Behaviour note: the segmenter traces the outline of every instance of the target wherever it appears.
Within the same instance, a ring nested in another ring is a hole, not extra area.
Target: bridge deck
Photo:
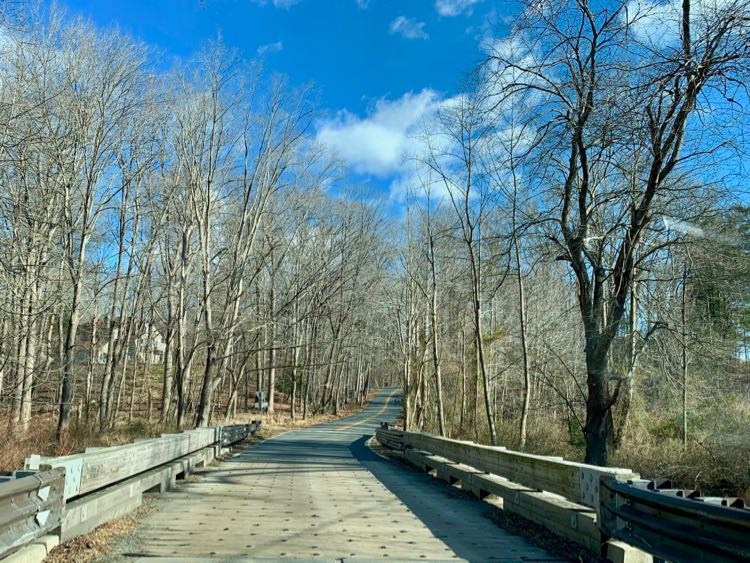
[[[219,558],[354,560],[359,559],[508,561],[553,560],[557,558],[500,528],[484,516],[481,503],[444,492],[423,474],[408,471],[372,453],[365,445],[379,421],[395,419],[399,407],[393,405],[388,392],[381,392],[361,414],[332,423],[289,432],[258,444],[207,471],[200,480],[184,484],[175,492],[167,493],[159,503],[159,509],[146,518],[127,557],[145,560],[157,557],[159,561]]]

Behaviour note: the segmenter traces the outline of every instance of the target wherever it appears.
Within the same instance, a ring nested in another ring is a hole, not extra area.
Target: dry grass
[[[29,431],[25,434],[10,424],[8,417],[0,417],[0,440],[4,445],[3,455],[0,459],[0,471],[6,472],[22,468],[26,458],[32,454],[51,456],[61,456],[84,451],[88,447],[119,445],[131,442],[138,438],[158,436],[162,433],[174,431],[174,426],[170,425],[166,426],[142,420],[134,420],[131,424],[121,423],[111,430],[100,432],[92,426],[87,426],[84,422],[72,424],[68,439],[62,445],[56,441],[56,421],[54,415],[38,415],[33,418]]]
[[[150,505],[143,505],[133,513],[101,525],[88,534],[76,537],[54,548],[44,560],[44,563],[86,563],[100,559],[105,559],[113,542],[125,535],[135,531],[141,519],[152,509]]]
[[[658,412],[649,411],[640,406],[633,412],[628,439],[621,450],[613,454],[612,463],[621,466],[630,467],[644,476],[670,478],[679,488],[699,488],[706,494],[725,496],[739,496],[750,502],[750,435],[746,432],[750,424],[750,409],[741,397],[724,397],[699,406],[691,411],[688,418],[688,448],[684,448],[681,433],[681,413],[664,411]]]
[[[683,448],[681,412],[677,409],[655,408],[636,400],[633,406],[627,437],[622,447],[610,454],[610,465],[629,468],[646,478],[666,478],[672,480],[676,487],[688,489],[699,488],[705,495],[720,496],[740,496],[750,503],[750,432],[750,407],[745,399],[739,396],[724,396],[692,407],[688,414],[688,448]],[[583,434],[574,427],[571,433],[564,420],[539,416],[530,421],[525,451],[535,454],[560,456],[570,461],[583,461],[585,451]],[[517,450],[519,445],[517,421],[499,421],[497,425],[498,443],[510,449]],[[474,434],[468,430],[455,438],[474,440]],[[485,431],[479,442],[490,443]]]

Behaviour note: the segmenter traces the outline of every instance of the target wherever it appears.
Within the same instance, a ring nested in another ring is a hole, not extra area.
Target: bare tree
[[[626,3],[597,7],[586,1],[567,2],[559,5],[529,4],[513,40],[523,44],[522,56],[497,48],[490,59],[500,73],[513,72],[514,79],[502,82],[502,91],[515,94],[522,90],[539,97],[539,128],[549,142],[543,145],[547,155],[557,152],[565,156],[545,164],[544,181],[557,184],[554,194],[559,200],[549,237],[557,245],[575,276],[581,316],[585,327],[587,376],[586,462],[603,465],[607,464],[607,441],[611,431],[609,412],[618,397],[619,387],[610,388],[609,353],[624,316],[634,273],[640,262],[670,241],[662,239],[648,250],[638,251],[656,227],[654,218],[668,206],[679,186],[691,183],[679,177],[686,173],[687,163],[715,150],[717,145],[706,146],[700,138],[690,135],[692,119],[701,106],[717,106],[727,85],[742,79],[742,70],[750,53],[746,39],[749,7],[747,2],[737,1],[715,6],[702,4],[694,13],[691,1],[685,0],[672,23],[676,44],[649,37],[642,24],[649,13],[631,13]],[[659,4],[646,10],[660,10]]]

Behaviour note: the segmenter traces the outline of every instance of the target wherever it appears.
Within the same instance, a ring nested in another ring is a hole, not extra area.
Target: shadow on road
[[[374,453],[366,444],[371,435],[364,435],[349,445],[352,456],[367,469],[418,518],[459,557],[472,561],[477,560],[477,551],[487,538],[467,536],[464,515],[484,518],[493,509],[476,502],[473,498],[467,497],[446,483],[436,480],[424,473],[411,471]],[[515,550],[509,547],[509,550],[499,550],[492,560],[519,560],[519,553],[510,553]],[[527,561],[573,561],[570,559],[551,556],[543,558],[530,557],[521,555],[520,559]],[[500,537],[509,533],[500,528],[496,528],[494,534]],[[425,502],[426,498],[434,502]]]

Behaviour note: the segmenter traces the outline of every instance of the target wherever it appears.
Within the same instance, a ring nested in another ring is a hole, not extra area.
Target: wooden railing
[[[381,423],[380,427],[377,431],[377,439],[380,444],[392,450],[403,451],[404,447],[404,435],[403,431],[393,427],[386,423]]]
[[[405,432],[383,424],[375,436],[383,446],[401,453],[413,465],[472,492],[482,499],[491,498],[502,504],[502,509],[520,515],[613,560],[635,559],[641,561],[649,554],[673,561],[727,561],[750,560],[750,514],[740,499],[704,498],[699,492],[660,488],[652,481],[644,480],[629,469],[601,467],[568,461],[558,457],[539,456],[421,433]]]
[[[57,457],[30,456],[25,462],[25,471],[0,479],[0,560],[42,536],[52,533],[61,541],[89,531],[102,523],[128,513],[141,505],[143,492],[167,490],[197,467],[204,466],[232,445],[260,430],[261,422],[191,430],[113,447],[89,448],[83,453]]]
[[[221,445],[226,447],[243,440],[248,436],[260,429],[261,421],[254,421],[249,424],[239,424],[220,427]]]
[[[197,451],[215,444],[219,437],[219,428],[202,428],[175,434],[165,434],[158,438],[148,439],[125,445],[112,447],[89,448],[83,453],[57,457],[30,456],[25,463],[26,470],[40,470],[61,467],[66,469],[64,494],[67,501],[108,486]]]

